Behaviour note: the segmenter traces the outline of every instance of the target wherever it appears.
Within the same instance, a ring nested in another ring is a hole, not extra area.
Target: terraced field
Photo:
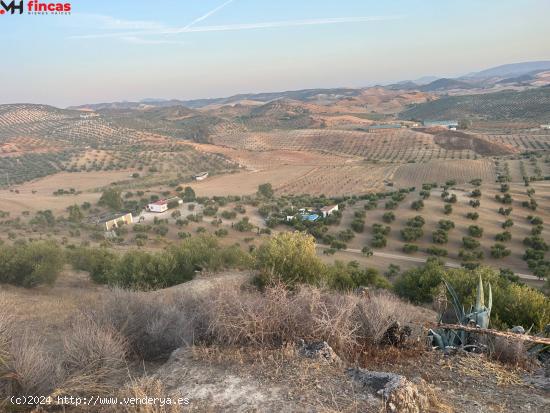
[[[253,151],[287,150],[312,151],[366,159],[372,161],[405,162],[410,161],[423,162],[433,159],[474,159],[477,155],[471,150],[447,150],[434,143],[434,138],[430,135],[406,129],[368,133],[357,131],[345,131],[314,129],[301,130],[281,131],[258,133],[237,133],[229,135],[219,135],[212,138],[212,144]]]
[[[400,166],[394,164],[384,165],[365,165],[361,163],[348,165],[318,167],[299,178],[277,188],[277,193],[282,194],[300,194],[305,192],[312,195],[319,195],[323,194],[333,196],[349,195],[380,191],[384,189],[386,183],[392,181],[394,173]]]
[[[505,91],[494,93],[453,96],[448,96],[435,100],[415,105],[400,113],[400,119],[473,119],[506,121],[517,120],[528,122],[533,126],[538,126],[538,122],[546,122],[550,117],[550,88],[539,88],[522,91]]]
[[[512,146],[518,148],[523,151],[539,151],[550,150],[550,131],[535,130],[537,131],[523,131],[514,133],[500,134],[493,134],[489,133],[482,135],[487,139],[493,142],[499,143]]]
[[[466,183],[474,179],[480,178],[487,182],[494,182],[496,178],[496,168],[493,161],[486,159],[481,160],[473,160],[445,161],[435,160],[422,164],[407,164],[399,166],[395,172],[394,177],[395,184],[400,187],[417,186],[427,182],[431,182],[444,183],[449,180],[455,180],[459,184]]]

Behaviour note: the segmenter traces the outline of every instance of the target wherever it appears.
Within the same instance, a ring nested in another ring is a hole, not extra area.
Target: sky
[[[184,99],[219,97],[242,93],[330,87],[359,87],[418,78],[430,75],[451,77],[502,64],[536,60],[550,60],[550,0],[184,0],[73,0],[71,15],[0,15],[0,33],[2,41],[0,103],[44,103],[62,107],[87,103],[140,100],[145,98]]]

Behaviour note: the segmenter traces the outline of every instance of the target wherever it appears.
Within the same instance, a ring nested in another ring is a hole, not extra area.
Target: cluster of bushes
[[[212,236],[199,236],[195,237],[186,237],[179,245],[175,245],[162,252],[152,253],[136,250],[119,255],[107,249],[79,247],[68,251],[69,260],[76,269],[87,271],[95,282],[128,288],[144,290],[164,288],[191,280],[194,276],[196,271],[205,270],[216,271],[225,268],[245,268],[251,266],[251,257],[237,246],[224,247],[220,245],[216,238]]]
[[[387,240],[386,236],[390,233],[391,229],[389,226],[385,226],[381,224],[376,223],[372,225],[372,229],[373,237],[371,241],[371,246],[377,248],[384,248],[387,244]]]
[[[538,205],[537,201],[534,199],[535,191],[533,188],[527,189],[528,201],[524,201],[522,202],[522,206],[529,209],[534,211],[537,209]]]
[[[484,256],[483,251],[480,250],[480,242],[472,236],[467,236],[462,239],[463,243],[463,247],[459,251],[459,257],[463,260],[462,264],[464,267],[472,269],[480,265],[474,261],[482,260]]]
[[[351,228],[357,233],[361,233],[364,231],[365,219],[365,212],[364,210],[362,211],[356,211],[354,214],[354,218],[351,224]]]
[[[523,258],[527,263],[528,266],[539,279],[543,279],[545,278],[550,279],[550,261],[545,260],[545,255],[549,248],[548,244],[546,242],[541,236],[543,225],[543,220],[539,217],[528,216],[528,221],[532,224],[531,236],[527,237],[523,240],[524,245],[527,247]]]
[[[25,287],[29,288],[44,284],[53,284],[63,267],[64,261],[64,256],[63,252],[59,246],[52,242],[46,241],[36,241],[25,243],[17,243],[14,245],[3,245],[0,249],[0,283],[6,283]]]
[[[443,278],[449,282],[457,292],[467,311],[474,302],[478,280],[480,275],[484,282],[491,284],[493,297],[493,306],[491,314],[491,324],[498,328],[510,328],[519,324],[527,328],[533,326],[534,332],[542,331],[550,321],[550,299],[541,292],[528,286],[518,284],[501,275],[493,269],[482,267],[475,270],[459,269],[446,269],[433,260],[424,267],[412,269],[404,273],[396,282],[394,287],[397,294],[415,303],[432,303],[440,290]]]

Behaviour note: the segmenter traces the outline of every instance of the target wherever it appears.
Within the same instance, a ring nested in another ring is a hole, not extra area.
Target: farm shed
[[[131,213],[115,213],[117,214],[112,214],[100,216],[95,221],[96,225],[102,225],[106,231],[110,231],[123,225],[128,225],[133,223],[133,217]]]
[[[155,212],[160,213],[164,212],[168,210],[168,202],[166,199],[162,199],[147,205],[147,210],[151,212]]]
[[[320,209],[320,212],[324,218],[325,218],[333,213],[333,212],[338,211],[338,205],[336,204],[337,205],[332,205],[326,206]]]

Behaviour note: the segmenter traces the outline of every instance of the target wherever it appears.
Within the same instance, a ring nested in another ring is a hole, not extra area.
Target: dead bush
[[[350,357],[357,348],[367,344],[379,345],[387,329],[396,321],[406,326],[411,320],[424,321],[426,317],[413,306],[405,303],[387,292],[376,293],[367,298],[355,295],[323,290],[303,285],[296,291],[290,291],[280,284],[266,288],[264,292],[221,289],[217,291],[206,308],[209,314],[206,318],[210,320],[209,338],[217,344],[238,345],[247,345],[261,347],[272,347],[295,342],[300,339],[307,341],[326,341],[341,356]]]
[[[9,303],[6,297],[0,292],[0,373],[1,373],[7,361],[9,350],[9,345],[12,334],[14,320],[12,314]]]
[[[125,374],[125,358],[127,350],[126,340],[109,326],[98,325],[96,321],[78,315],[72,322],[70,329],[65,337],[63,342],[62,381],[60,385],[55,391],[54,395],[69,394],[92,395],[109,394]]]
[[[167,356],[175,349],[193,341],[193,329],[188,319],[173,301],[159,294],[155,295],[118,289],[114,289],[102,298],[101,302],[94,305],[82,307],[81,311],[85,316],[101,326],[105,326],[120,333],[126,340],[131,352],[146,360],[151,360]]]
[[[488,347],[490,357],[500,362],[516,366],[526,367],[529,363],[529,357],[525,345],[523,341],[505,337],[499,337],[498,336],[489,338]]]
[[[4,371],[2,376],[0,376],[0,393],[6,397],[13,395],[48,395],[54,389],[58,372],[54,357],[48,352],[42,340],[33,333],[26,331],[10,338],[9,349],[4,365]]]
[[[239,345],[249,345],[261,347],[272,347],[295,342],[300,338],[307,341],[320,340],[327,341],[336,351],[347,352],[356,344],[355,333],[358,327],[353,320],[352,316],[357,300],[355,296],[333,293],[325,293],[310,287],[301,287],[296,293],[288,291],[282,284],[266,288],[263,294],[255,291],[219,290],[209,306],[211,324],[210,331],[211,338],[218,344]]]
[[[358,320],[361,327],[359,333],[363,341],[372,344],[376,345],[380,344],[387,330],[394,322],[398,322],[402,325],[406,325],[411,321],[422,321],[424,317],[417,308],[402,301],[390,293],[381,291],[370,295],[369,299],[359,301],[357,311]]]

